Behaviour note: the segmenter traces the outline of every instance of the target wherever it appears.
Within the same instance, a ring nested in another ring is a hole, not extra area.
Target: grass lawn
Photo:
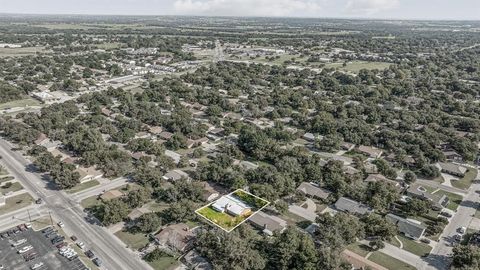
[[[368,70],[376,69],[383,70],[387,68],[391,65],[390,63],[382,62],[378,62],[356,61],[352,61],[347,63],[347,64],[344,68],[343,66],[343,62],[333,63],[326,64],[325,68],[339,68],[340,70],[349,71],[356,73],[357,73],[362,69],[370,69]]]
[[[72,188],[67,190],[66,192],[69,193],[76,193],[89,188],[96,186],[100,184],[99,181],[95,180],[94,180],[86,182],[82,183],[81,183]]]
[[[0,167],[0,176],[8,175],[8,172],[5,168],[1,167],[1,164]]]
[[[377,252],[372,253],[370,257],[368,258],[369,260],[385,267],[392,270],[415,270],[416,268],[399,260],[385,254],[379,251],[375,251]]]
[[[414,241],[402,235],[398,235],[398,238],[402,241],[403,245],[403,249],[411,253],[415,254],[419,256],[424,256],[430,253],[432,247],[424,243]]]
[[[13,180],[15,178],[12,176],[4,176],[6,177],[1,177],[0,179],[0,183]]]
[[[472,168],[468,168],[468,170],[464,177],[458,180],[452,180],[451,182],[454,187],[462,189],[468,189],[472,183],[472,182],[475,178],[477,174],[477,170]]]
[[[197,213],[201,215],[207,219],[223,228],[228,231],[232,229],[244,220],[246,218],[242,216],[234,217],[228,214],[219,212],[213,209],[209,206],[207,206],[197,210]]]
[[[12,101],[5,103],[0,104],[0,110],[6,109],[9,108],[21,107],[34,106],[39,106],[41,103],[38,101],[32,98],[26,98],[24,99]]]
[[[349,244],[351,245],[347,246],[347,249],[363,257],[365,257],[370,251],[370,247],[369,247],[366,245],[359,242],[355,242],[357,243]]]
[[[4,194],[6,194],[10,192],[15,192],[23,189],[23,186],[18,182],[14,182],[7,189],[6,185],[9,183],[2,184],[1,188],[0,186],[0,191]]]
[[[19,195],[11,197],[6,199],[6,203],[4,206],[0,207],[0,215],[1,215],[20,209],[30,205],[33,201],[33,198],[28,193],[24,193]]]
[[[23,47],[21,48],[0,48],[0,57],[16,57],[32,55],[36,54],[38,52],[45,52],[45,47]]]
[[[141,233],[137,233],[133,234],[129,232],[122,230],[117,232],[116,231],[115,235],[130,248],[134,250],[138,250],[148,244],[149,241],[147,236],[145,234]]]
[[[174,257],[168,256],[164,256],[166,257],[161,257],[161,258],[152,262],[148,262],[153,269],[158,270],[170,270],[176,268],[179,264],[179,263]]]
[[[81,204],[83,208],[88,208],[92,207],[96,205],[100,205],[102,203],[101,200],[97,199],[99,197],[95,195],[95,196],[90,197],[85,199],[81,201]]]
[[[45,228],[52,225],[50,217],[44,216],[46,217],[42,217],[31,222],[33,229],[33,230],[37,231]]]
[[[445,195],[449,198],[449,202],[447,206],[448,209],[455,211],[463,200],[463,197],[460,195],[442,190],[440,190],[435,193],[441,196]]]

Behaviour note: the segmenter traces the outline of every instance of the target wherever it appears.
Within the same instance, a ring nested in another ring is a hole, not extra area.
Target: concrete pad
[[[468,227],[472,229],[479,230],[480,230],[480,219],[475,217],[473,217]]]

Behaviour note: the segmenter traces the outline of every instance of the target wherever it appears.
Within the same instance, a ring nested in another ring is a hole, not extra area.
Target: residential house
[[[46,134],[42,133],[40,133],[34,142],[37,145],[41,145],[45,143],[49,140]]]
[[[211,184],[205,181],[201,182],[200,182],[203,186],[203,198],[204,200],[209,202],[214,200],[219,197],[220,194],[215,187]]]
[[[192,247],[193,241],[195,236],[193,232],[189,229],[188,225],[182,223],[177,224],[169,225],[164,228],[154,237],[156,242],[160,245],[169,248],[174,251],[183,253],[191,247]]]
[[[331,193],[330,191],[320,187],[314,183],[302,182],[298,188],[297,187],[297,191],[299,191],[303,193],[308,196],[319,199],[324,200],[325,200],[329,197]]]
[[[174,163],[177,164],[179,163],[182,156],[179,154],[173,151],[169,150],[165,150],[164,154],[169,157],[173,159]]]
[[[369,174],[365,180],[364,181],[368,183],[368,182],[372,182],[374,183],[382,181],[390,184],[395,187],[399,187],[400,189],[400,183],[394,180],[389,179],[384,176],[380,174]]]
[[[80,176],[79,181],[82,183],[88,181],[95,180],[100,178],[104,175],[102,171],[97,170],[92,166],[90,167],[79,167],[74,171],[77,171],[78,172]]]
[[[162,177],[164,180],[173,182],[182,179],[180,178],[184,178],[189,179],[189,175],[185,172],[181,170],[176,169],[168,172],[163,176]]]
[[[460,177],[464,177],[467,171],[467,168],[453,163],[446,163],[440,162],[439,165],[440,169],[442,173],[446,173],[455,176]]]
[[[274,232],[282,233],[286,228],[288,223],[284,220],[280,218],[275,216],[269,215],[262,211],[259,211],[253,215],[249,218],[249,222],[254,226],[262,230],[265,234],[269,235],[273,235]]]
[[[211,263],[197,252],[195,250],[191,250],[183,256],[183,260],[185,263],[189,268],[187,269],[198,270],[213,270],[213,267]]]
[[[317,215],[314,211],[309,210],[300,206],[291,204],[293,205],[289,205],[288,210],[289,212],[306,220],[308,220],[312,222],[315,222]]]
[[[360,153],[365,154],[370,157],[373,158],[378,158],[383,154],[383,150],[376,148],[376,147],[360,145],[357,149]]]
[[[449,151],[444,151],[443,153],[447,161],[463,162],[463,158],[460,154],[453,150],[447,150]]]
[[[159,135],[158,133],[158,137],[163,140],[167,140],[166,141],[170,139],[173,135],[174,134],[166,131],[162,131]]]
[[[417,240],[423,237],[423,235],[426,229],[426,227],[419,222],[415,222],[412,220],[403,218],[390,213],[385,216],[386,219],[396,225],[400,233],[404,234],[407,237],[412,239]]]
[[[252,212],[251,207],[246,204],[242,201],[230,195],[225,195],[220,198],[211,205],[211,207],[215,210],[219,212],[225,212],[234,216],[247,216],[251,214]]]
[[[445,195],[440,196],[435,194],[431,194],[427,189],[420,184],[418,183],[414,183],[410,185],[406,191],[406,195],[416,198],[424,200],[428,200],[432,202],[433,204],[433,208],[437,210],[440,210],[447,206],[449,202],[449,198]]]
[[[344,197],[340,197],[334,205],[337,210],[357,215],[362,215],[373,212],[373,209],[363,204],[348,198]]]
[[[314,142],[316,138],[316,136],[312,133],[306,133],[301,137],[305,140],[310,142]]]
[[[101,195],[100,194],[100,199],[104,201],[108,201],[123,196],[123,193],[120,191],[115,189],[113,190],[112,190],[105,192]]]
[[[163,132],[163,128],[159,126],[152,126],[150,127],[149,128],[149,132],[153,135],[158,135],[162,133]]]
[[[342,142],[341,145],[341,149],[345,151],[350,151],[354,149],[355,148],[355,144],[347,142]]]

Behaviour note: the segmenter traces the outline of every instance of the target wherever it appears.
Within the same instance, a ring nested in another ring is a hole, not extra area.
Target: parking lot
[[[36,265],[35,270],[45,270],[49,269],[54,270],[58,269],[79,270],[89,269],[77,258],[70,260],[60,255],[56,247],[51,242],[51,238],[47,238],[41,231],[36,232],[31,229],[19,230],[18,227],[10,230],[0,233],[0,264],[7,270],[29,270]],[[14,248],[13,244],[18,244]]]

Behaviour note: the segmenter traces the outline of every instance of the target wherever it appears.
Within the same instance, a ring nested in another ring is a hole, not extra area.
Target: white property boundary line
[[[214,201],[196,210],[195,211],[196,214],[202,217],[210,223],[220,228],[226,232],[228,233],[232,231],[245,222],[249,219],[254,215],[263,209],[270,204],[270,202],[253,194],[242,189],[238,189],[226,195],[221,196],[221,197]],[[264,206],[259,209],[246,218],[230,230],[227,230],[218,224],[214,222],[205,216],[199,213],[199,211],[207,207],[209,207],[213,204],[219,199],[224,196],[229,196],[237,192],[239,191],[243,192],[251,196],[259,199],[263,201],[267,202]]]

